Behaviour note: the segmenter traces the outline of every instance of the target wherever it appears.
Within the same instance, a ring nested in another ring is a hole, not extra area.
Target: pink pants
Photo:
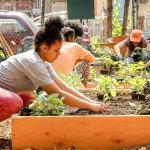
[[[31,97],[29,92],[25,92],[19,95],[16,94],[16,93],[9,91],[5,89],[0,88],[0,122],[8,118],[13,114],[20,110],[22,108],[20,107],[27,106],[28,104],[27,105],[28,101],[32,100],[34,98]]]

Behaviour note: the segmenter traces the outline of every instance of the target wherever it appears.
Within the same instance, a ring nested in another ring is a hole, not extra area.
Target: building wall
[[[67,0],[48,0],[46,1],[45,2],[45,13],[56,12],[60,11],[67,10]]]
[[[104,12],[106,9],[107,5],[107,1],[105,0],[98,0],[94,1],[96,2],[96,9],[95,7],[96,11],[96,16],[100,16],[105,14],[105,12]]]
[[[32,4],[31,0],[0,0],[0,10],[14,11],[18,11],[23,12],[29,14],[31,14]]]
[[[148,30],[150,30],[150,0],[147,1],[149,2],[144,5],[146,6],[143,6],[142,10],[144,10],[143,14],[144,20],[144,28]]]

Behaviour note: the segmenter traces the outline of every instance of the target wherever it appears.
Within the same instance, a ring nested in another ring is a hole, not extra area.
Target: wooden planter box
[[[118,93],[121,93],[119,92],[126,93],[131,93],[131,85],[130,84],[126,84],[120,83],[122,84],[118,84],[120,85],[115,88],[117,89],[113,89]]]
[[[120,83],[118,87],[118,88],[131,89],[131,85],[129,84],[124,83]]]
[[[91,89],[96,88],[96,84],[91,82],[88,83],[86,88],[90,88]]]
[[[12,150],[16,150],[28,148],[39,150],[52,150],[57,149],[61,150],[64,148],[68,148],[75,147],[81,150],[116,150],[120,148],[133,146],[150,143],[150,116],[99,116],[94,115],[92,116],[71,116],[55,117],[49,116],[51,117],[22,117],[16,116],[12,118]]]

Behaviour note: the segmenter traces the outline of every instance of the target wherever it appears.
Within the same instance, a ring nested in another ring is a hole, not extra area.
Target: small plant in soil
[[[116,96],[116,92],[112,89],[117,85],[118,85],[117,81],[114,79],[113,79],[110,77],[104,76],[103,75],[99,76],[99,77],[95,79],[97,85],[96,88],[99,93],[97,95],[98,99],[106,101],[105,100],[111,99],[109,98]]]
[[[145,79],[140,76],[137,76],[133,78],[131,82],[132,86],[131,85],[132,94],[132,98],[135,99],[145,99],[144,90],[145,85],[146,81]]]
[[[142,51],[143,52],[142,59],[144,62],[148,62],[150,59],[150,48],[143,48]],[[150,72],[150,67],[147,67],[146,70]]]
[[[58,94],[47,95],[44,93],[40,95],[38,95],[34,93],[33,96],[35,98],[29,106],[29,108],[23,108],[21,111],[21,115],[27,115],[28,112],[28,115],[39,116],[57,115],[62,115],[63,113],[63,98],[59,98]]]
[[[140,75],[144,73],[144,62],[140,61],[140,62],[132,64],[129,64],[128,71],[128,75],[133,76],[137,75],[136,74]]]
[[[114,74],[118,82],[122,82],[124,79],[124,77],[126,77],[128,73],[128,71],[127,67],[123,67],[121,68],[116,72],[114,73],[116,74]]]
[[[142,48],[138,47],[136,47],[132,53],[131,56],[136,62],[139,61],[143,60],[142,59]]]
[[[101,62],[103,70],[102,68],[100,71],[100,73],[106,75],[104,74],[108,74],[112,72],[112,67],[116,66],[117,64],[118,66],[118,62],[112,60],[111,57],[101,57],[99,61]]]
[[[122,82],[123,83],[128,84],[132,84],[132,77],[130,76],[126,76]]]
[[[138,115],[142,112],[143,108],[142,104],[137,105],[134,103],[129,102],[129,104],[132,108],[134,111],[134,115]]]

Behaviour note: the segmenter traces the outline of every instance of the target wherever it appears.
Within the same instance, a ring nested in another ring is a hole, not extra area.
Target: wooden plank
[[[141,144],[146,144],[150,143],[150,116],[99,116],[93,115],[95,116],[74,116],[52,117],[16,117],[12,118],[12,149],[15,150],[27,148],[31,147],[30,148],[38,150],[52,150],[55,148],[68,148],[73,146],[82,150],[116,150],[123,147],[135,146]]]
[[[89,82],[88,81],[86,89],[87,88],[91,88],[89,89],[93,88],[92,89],[96,87],[96,83]]]
[[[116,89],[112,89],[116,91],[116,93],[131,93],[131,89],[118,88],[114,88]]]

